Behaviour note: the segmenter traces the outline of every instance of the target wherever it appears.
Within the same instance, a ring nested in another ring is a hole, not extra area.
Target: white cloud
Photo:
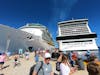
[[[53,2],[53,7],[54,5],[53,10],[53,19],[60,20],[58,19],[63,20],[64,20],[68,17],[73,6],[74,5],[79,1],[77,0],[52,0]]]

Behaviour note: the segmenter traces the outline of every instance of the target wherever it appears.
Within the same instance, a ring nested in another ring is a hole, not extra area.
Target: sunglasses
[[[50,58],[45,58],[48,59],[52,59]]]

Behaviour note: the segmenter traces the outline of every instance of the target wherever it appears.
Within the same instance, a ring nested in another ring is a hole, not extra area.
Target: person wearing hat
[[[42,67],[39,71],[39,69],[41,66],[41,62],[39,62],[37,63],[35,68],[34,69],[33,75],[53,75],[52,66],[50,63],[51,55],[50,53],[45,53]]]

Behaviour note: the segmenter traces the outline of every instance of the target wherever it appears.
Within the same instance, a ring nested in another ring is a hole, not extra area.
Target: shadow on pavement
[[[5,66],[1,69],[4,69],[10,66],[8,65]],[[1,73],[0,75],[2,75]],[[3,73],[3,75],[4,75],[4,74]]]

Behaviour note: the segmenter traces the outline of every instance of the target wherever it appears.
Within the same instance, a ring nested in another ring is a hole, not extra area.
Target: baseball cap
[[[51,58],[51,54],[49,53],[45,53],[44,58]]]

